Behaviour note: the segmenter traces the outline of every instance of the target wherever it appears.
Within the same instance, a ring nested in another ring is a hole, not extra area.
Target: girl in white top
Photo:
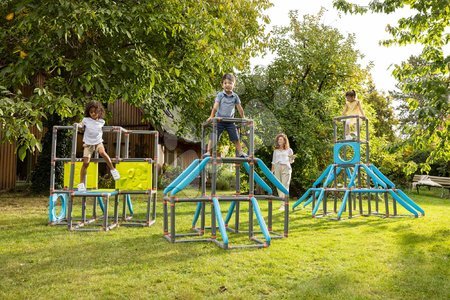
[[[290,148],[288,139],[285,134],[278,134],[275,139],[275,149],[273,153],[272,166],[272,171],[277,179],[289,190],[290,181],[292,172],[291,163],[293,163],[296,156],[291,148]],[[278,197],[283,197],[288,196],[283,193],[278,189]],[[284,210],[284,203],[280,206],[280,210]]]
[[[106,163],[109,168],[114,180],[120,179],[120,173],[115,169],[109,156],[106,152],[103,143],[102,135],[103,133],[102,128],[106,122],[102,119],[105,111],[101,103],[97,101],[90,101],[85,108],[85,116],[80,124],[81,127],[84,128],[83,143],[83,164],[80,173],[80,183],[78,186],[78,191],[86,191],[85,183],[87,170],[92,154],[97,151],[99,155],[103,157]]]

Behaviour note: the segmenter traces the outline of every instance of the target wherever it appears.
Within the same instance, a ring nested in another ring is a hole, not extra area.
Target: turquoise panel
[[[334,163],[337,164],[355,164],[360,163],[360,144],[357,142],[344,142],[342,143],[336,143],[334,146]],[[353,156],[348,160],[344,160],[339,154],[342,147],[348,147],[352,149],[353,151]]]

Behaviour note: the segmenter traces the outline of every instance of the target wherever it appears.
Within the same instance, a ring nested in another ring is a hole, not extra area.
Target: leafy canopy
[[[345,101],[345,91],[352,89],[360,91],[369,73],[357,63],[361,55],[354,47],[354,35],[345,37],[335,28],[321,23],[321,14],[314,16],[304,16],[301,20],[297,12],[291,11],[289,15],[290,25],[274,28],[270,42],[271,48],[276,55],[274,61],[266,67],[258,67],[252,73],[240,76],[238,83],[243,86],[240,96],[244,105],[245,113],[255,119],[257,136],[261,139],[262,145],[256,145],[259,157],[266,155],[265,159],[270,161],[276,133],[285,132],[290,139],[291,147],[298,156],[293,167],[292,187],[294,193],[310,185],[310,181],[315,179],[319,172],[329,164],[330,150],[333,133],[332,118],[341,114]]]
[[[247,1],[243,0],[230,1],[212,0],[203,1],[185,0],[142,1],[126,0],[121,1],[101,0],[95,2],[62,0],[7,0],[0,3],[0,89],[2,100],[0,104],[0,129],[6,132],[7,140],[18,142],[19,149],[33,149],[39,144],[29,130],[30,125],[42,126],[42,118],[55,113],[64,119],[79,116],[84,103],[90,99],[96,99],[106,103],[120,98],[144,110],[146,118],[156,124],[160,122],[164,110],[176,106],[198,123],[205,118],[210,108],[205,97],[212,92],[223,72],[246,67],[251,56],[261,49],[264,41],[264,24],[269,21],[262,13],[271,5],[268,0]],[[185,117],[181,127],[188,122]]]
[[[388,25],[387,30],[391,35],[391,39],[380,42],[388,46],[394,44],[404,45],[409,44],[421,44],[423,49],[421,54],[395,66],[393,74],[398,81],[398,85],[402,95],[396,94],[397,98],[403,100],[410,115],[406,117],[408,125],[404,130],[405,135],[415,148],[422,149],[431,149],[430,154],[426,162],[422,167],[422,171],[428,171],[430,163],[440,160],[450,161],[450,55],[444,53],[444,46],[448,46],[450,41],[450,2],[446,0],[398,0],[372,1],[366,6],[357,5],[344,0],[334,0],[334,6],[339,10],[350,13],[362,13],[373,12],[390,14],[402,8],[410,8],[410,16],[401,18],[395,26]]]

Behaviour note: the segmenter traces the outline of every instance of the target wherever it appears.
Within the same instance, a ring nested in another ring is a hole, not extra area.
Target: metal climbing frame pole
[[[217,154],[218,132],[218,119],[214,117],[212,125],[212,131],[211,135],[212,139],[211,148],[212,163],[211,172],[211,199],[215,197],[216,197],[217,171]],[[213,200],[211,200],[211,230],[212,238],[216,240],[216,219]]]
[[[158,165],[159,153],[158,149],[159,139],[159,132],[157,131],[156,130],[154,139],[153,164],[153,175],[152,179],[153,179],[152,185],[153,201],[152,205],[153,207],[153,220],[156,220],[156,206],[157,196],[158,184],[157,186],[158,178]]]
[[[200,235],[204,235],[205,229],[205,221],[206,223],[205,217],[206,205],[205,201],[201,201],[200,222]],[[206,167],[202,169],[201,174],[201,195],[202,197],[206,197],[206,192],[207,174]],[[202,126],[201,153],[200,152],[201,157],[207,150],[207,146],[209,142],[209,138],[207,143],[206,141],[205,143],[205,123],[203,123]]]
[[[333,186],[336,190],[337,188],[337,176],[336,167],[337,166],[333,165],[333,173],[334,177],[333,181]],[[333,210],[335,214],[337,211],[337,192],[333,192]],[[344,172],[343,172],[344,174],[346,173]]]
[[[78,123],[76,123],[73,125],[74,133],[73,131],[72,144],[72,151],[71,156],[70,171],[69,190],[72,191],[74,190],[74,185],[73,187],[74,181],[75,167],[76,157],[77,139],[78,125],[79,127]]]
[[[51,162],[50,181],[50,194],[52,194],[54,192],[55,188],[55,179],[56,163],[56,159],[55,161],[56,156],[56,152],[57,132],[57,127],[55,126],[53,127],[52,136],[51,156]]]
[[[369,127],[369,122],[367,118],[364,119],[365,129],[365,136],[366,134],[365,143],[366,146],[365,157],[366,155],[364,164],[369,164],[370,162],[370,146]],[[367,196],[368,200],[368,214],[370,215],[372,212],[371,202],[372,200],[372,195],[370,192]],[[370,187],[370,179],[368,175],[367,178],[367,186]],[[378,199],[378,193],[374,196]]]
[[[234,209],[235,213],[235,225],[234,229],[236,233],[239,233],[239,226],[240,220],[239,222],[240,216],[240,201],[237,201],[236,200]],[[240,196],[241,192],[241,188],[240,171],[240,165],[239,163],[235,163],[236,175],[236,195],[237,197]]]
[[[359,207],[359,211],[360,215],[363,215],[363,206],[362,195],[360,192],[358,195],[359,204],[358,202]],[[361,175],[362,177],[361,169],[361,165],[358,165],[359,170],[358,171],[358,188],[361,188],[362,186],[362,182]]]
[[[249,209],[248,213],[249,215],[249,239],[253,238],[254,234],[253,225],[253,205],[250,198],[254,197],[254,173],[255,169],[254,158],[254,128],[253,124],[251,124],[250,129],[249,139],[250,139],[249,147],[248,152],[249,150],[249,158],[253,160],[248,164],[250,164],[249,181],[249,197],[248,201]]]

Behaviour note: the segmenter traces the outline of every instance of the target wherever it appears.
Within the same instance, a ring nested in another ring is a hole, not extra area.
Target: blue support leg
[[[206,157],[206,158],[202,160],[200,164],[194,168],[193,169],[189,174],[187,174],[183,180],[175,186],[171,192],[171,196],[175,196],[178,192],[182,190],[194,180],[206,166],[209,161],[212,157]]]
[[[214,205],[214,210],[216,217],[220,233],[221,233],[223,244],[224,242],[225,248],[228,248],[228,238],[225,225],[224,222],[220,208],[219,202],[217,198],[215,196],[212,200]]]
[[[293,210],[299,205],[308,197],[312,190],[313,189],[309,188],[293,205],[292,208]]]
[[[267,245],[270,245],[271,238],[266,224],[264,219],[262,216],[261,210],[260,210],[258,202],[256,199],[257,198],[252,197],[251,200],[253,207],[254,212],[258,221],[260,228],[265,238]]]
[[[391,188],[395,188],[395,184],[386,177],[374,164],[370,165],[371,170],[378,176]]]
[[[257,184],[261,186],[269,195],[272,195],[273,193],[272,189],[270,187],[255,171],[254,173],[254,178]],[[247,172],[249,175],[250,169],[250,165],[246,162],[244,163],[243,164],[244,168]]]
[[[320,206],[322,200],[325,193],[325,189],[322,189],[320,192],[320,193],[315,206],[313,209],[312,214],[313,218],[315,216]]]
[[[343,212],[346,206],[347,200],[349,196],[350,192],[351,191],[347,190],[344,195],[343,201],[338,212],[337,217],[339,219],[340,219]]]
[[[192,223],[192,228],[195,228],[196,224],[196,222],[197,222],[201,211],[202,203],[203,202],[197,202],[197,206],[195,211],[194,216]]]
[[[126,194],[126,201],[129,211],[129,212],[133,217],[134,213],[133,207],[130,194]]]
[[[228,211],[225,221],[225,223],[227,226],[234,212],[235,207],[236,205],[236,201],[232,201],[228,210]]]
[[[313,183],[312,187],[317,187],[317,185],[319,185],[323,180],[327,175],[328,177],[328,175],[331,170],[333,166],[334,165],[329,165],[322,173],[314,183]]]

